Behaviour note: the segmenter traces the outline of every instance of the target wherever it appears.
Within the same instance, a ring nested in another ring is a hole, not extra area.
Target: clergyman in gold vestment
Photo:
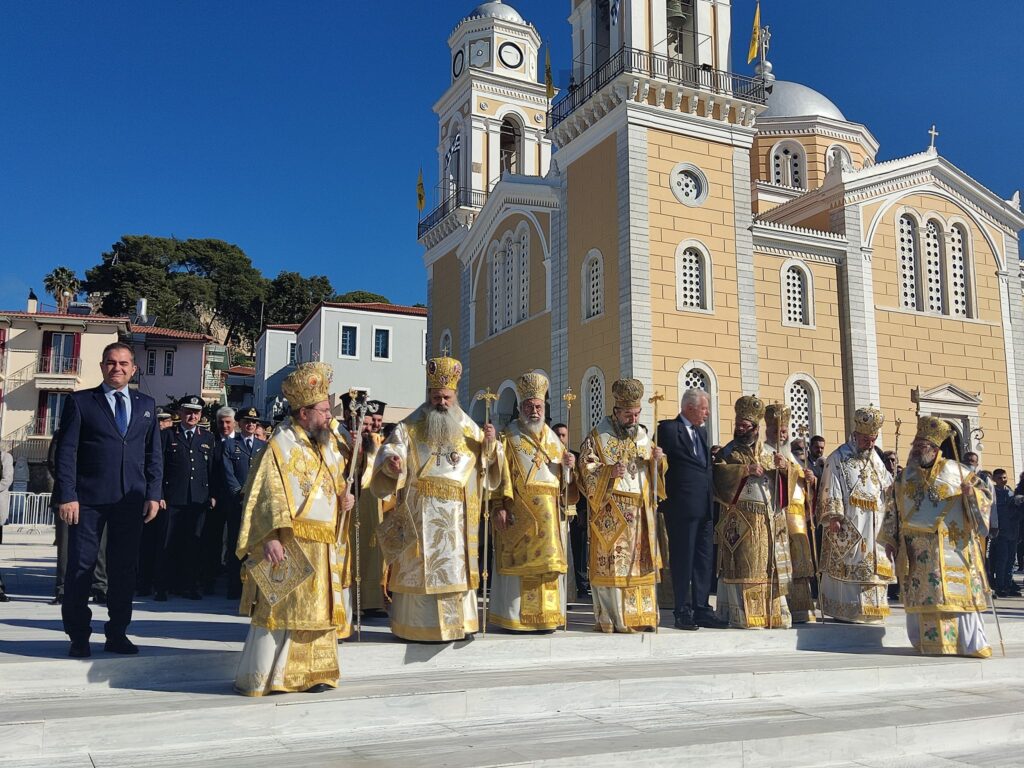
[[[347,569],[346,522],[355,498],[346,492],[345,472],[349,447],[332,432],[328,392],[332,371],[325,363],[308,363],[300,365],[281,385],[292,414],[274,434],[245,488],[245,501],[236,555],[254,562],[264,557],[278,568],[285,568],[285,545],[297,545],[313,567],[313,575],[273,606],[258,589],[251,574],[245,580],[240,610],[251,617],[251,626],[243,649],[234,684],[237,691],[252,697],[269,693],[317,690],[336,686],[340,675],[337,654],[338,633],[349,624],[344,595],[344,575]]]
[[[646,430],[639,422],[644,388],[640,380],[628,379],[614,382],[612,389],[615,402],[612,413],[593,428],[581,446],[577,482],[588,503],[589,527],[589,570],[596,631],[628,633],[638,630],[653,631],[659,622],[656,588],[662,564],[659,550],[656,517],[656,502],[652,497],[652,471],[658,471],[658,500],[664,499],[666,461],[660,448],[654,446]]]
[[[500,497],[494,502],[494,571],[492,579],[489,620],[500,627],[515,631],[552,630],[565,623],[567,556],[566,500],[574,505],[579,495],[574,483],[567,489],[568,472],[575,466],[575,458],[545,422],[545,399],[549,386],[548,379],[538,372],[527,372],[516,381],[521,416],[508,426],[501,437],[505,457],[503,482]]]

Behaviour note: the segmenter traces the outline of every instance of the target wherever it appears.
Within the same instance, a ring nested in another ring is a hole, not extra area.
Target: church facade
[[[569,90],[548,100],[537,31],[506,2],[484,2],[458,23],[450,37],[451,85],[438,101],[440,204],[421,218],[418,232],[428,274],[428,347],[433,354],[447,349],[465,364],[459,399],[477,419],[483,414],[475,395],[486,388],[498,392],[497,421],[507,421],[515,411],[514,378],[527,369],[542,369],[551,379],[550,413],[556,422],[568,416],[561,395],[570,388],[579,396],[570,416],[574,444],[610,409],[612,381],[632,376],[666,397],[657,414],[646,404],[643,422],[675,416],[679,396],[687,387],[701,387],[712,396],[711,438],[723,444],[730,438],[733,402],[744,393],[793,406],[795,427],[824,436],[831,448],[846,440],[855,408],[873,403],[887,415],[880,442],[892,448],[897,418],[906,424],[900,453],[908,446],[916,413],[942,416],[956,428],[962,450],[977,449],[986,468],[1024,469],[1024,318],[1017,235],[1024,226],[1018,198],[1007,202],[937,154],[934,144],[921,154],[876,163],[879,145],[867,126],[851,121],[827,97],[801,84],[777,80],[764,60],[753,78],[729,72],[730,5],[710,0],[571,0],[573,71]]]

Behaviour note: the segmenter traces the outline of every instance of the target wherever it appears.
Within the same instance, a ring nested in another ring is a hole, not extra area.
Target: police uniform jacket
[[[251,450],[247,447],[245,437],[237,435],[223,441],[221,449],[222,476],[227,499],[237,500],[246,483],[250,469],[257,461],[267,447],[267,442],[253,437]]]
[[[162,434],[164,458],[163,487],[163,498],[169,506],[192,504],[207,504],[211,496],[210,484],[213,477],[215,446],[214,436],[209,431],[197,426],[190,442],[185,431],[180,425],[172,429],[164,430]]]

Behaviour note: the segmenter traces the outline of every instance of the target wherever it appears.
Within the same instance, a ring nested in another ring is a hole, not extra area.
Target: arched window
[[[718,381],[713,369],[707,362],[694,359],[686,362],[679,370],[677,378],[678,392],[680,399],[688,389],[699,389],[707,393],[710,412],[706,425],[709,441],[713,444],[718,441],[720,429],[718,408],[716,404],[718,397]]]
[[[802,189],[806,188],[805,169],[805,154],[801,144],[794,141],[784,141],[775,146],[772,153],[772,161],[773,179],[775,184]]]
[[[522,132],[517,122],[509,116],[502,120],[500,131],[500,165],[501,171],[516,174],[522,173],[521,163],[522,151]]]
[[[840,145],[833,145],[826,151],[826,172],[830,172],[837,162],[840,164],[840,168],[852,168],[853,164],[851,156],[848,150],[844,147]]]
[[[510,238],[505,241],[503,248],[504,258],[503,300],[504,306],[503,323],[502,328],[510,327],[515,321],[516,303],[516,270],[517,264],[514,241]]]
[[[709,288],[710,260],[705,250],[685,241],[677,247],[676,258],[676,303],[679,310],[691,309],[706,310],[710,309],[709,300],[710,292]]]
[[[529,259],[530,251],[529,229],[524,227],[519,237],[519,275],[518,296],[519,300],[518,317],[519,322],[529,317],[530,271]]]
[[[949,241],[950,286],[949,297],[949,307],[951,315],[959,317],[970,317],[968,270],[968,263],[966,249],[967,239],[962,225],[956,224],[951,227]]]
[[[928,312],[945,313],[945,283],[943,249],[943,231],[937,222],[930,220],[926,224],[924,243],[924,250],[925,256],[923,268],[925,308]]]
[[[709,393],[709,380],[707,374],[699,368],[694,367],[684,374],[684,386],[685,390],[694,389],[700,389]]]
[[[456,195],[461,184],[461,152],[462,144],[460,131],[456,130],[453,134],[445,155],[445,179],[447,180],[449,197]]]
[[[445,329],[441,334],[438,349],[438,353],[443,356],[450,356],[454,354],[454,351],[452,341],[452,334],[449,329]]]
[[[785,392],[786,402],[791,411],[790,437],[794,438],[800,434],[802,429],[806,430],[808,434],[813,434],[816,430],[816,411],[817,405],[815,401],[814,390],[805,380],[797,379],[790,382]]]
[[[490,292],[491,314],[491,334],[496,333],[502,329],[503,311],[503,255],[500,250],[494,249],[491,256],[491,288]]]
[[[603,258],[600,251],[594,249],[589,252],[584,260],[582,272],[582,281],[583,293],[582,297],[583,319],[586,320],[600,315],[603,311]]]
[[[898,233],[899,243],[898,247],[900,307],[914,310],[919,309],[918,273],[917,268],[918,254],[916,224],[910,216],[904,215],[899,218],[898,225]]]
[[[794,264],[785,268],[783,272],[783,290],[784,300],[783,313],[784,323],[790,325],[811,325],[811,321],[808,274],[802,266]]]
[[[588,433],[601,422],[605,415],[604,378],[600,369],[590,368],[584,376],[583,390],[585,401],[584,420],[584,434]]]

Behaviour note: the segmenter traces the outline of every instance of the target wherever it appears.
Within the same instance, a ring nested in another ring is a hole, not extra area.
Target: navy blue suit
[[[698,437],[696,447],[681,416],[660,422],[658,428],[658,444],[665,453],[668,463],[666,478],[666,498],[658,507],[664,515],[669,541],[670,565],[675,602],[674,611],[677,619],[710,618],[712,613],[708,599],[713,568],[713,500],[712,465],[706,431],[703,427],[695,427]]]
[[[236,436],[223,440],[221,447],[221,480],[223,484],[223,501],[227,524],[226,553],[226,563],[229,597],[239,597],[241,593],[240,569],[241,563],[235,554],[242,513],[242,492],[246,484],[250,470],[260,459],[267,447],[267,442],[253,437],[252,451],[247,447],[244,436]]]
[[[160,500],[163,471],[162,454],[154,399],[133,389],[127,392],[131,405],[130,420],[125,436],[120,435],[113,412],[100,387],[73,393],[68,397],[61,416],[61,436],[55,454],[54,502],[60,504],[75,501],[79,502],[79,523],[69,527],[68,556],[62,611],[65,630],[73,641],[86,641],[91,633],[91,613],[88,602],[101,534],[107,531],[107,601],[109,618],[104,630],[109,639],[124,636],[131,619],[131,600],[134,589],[145,502]]]

